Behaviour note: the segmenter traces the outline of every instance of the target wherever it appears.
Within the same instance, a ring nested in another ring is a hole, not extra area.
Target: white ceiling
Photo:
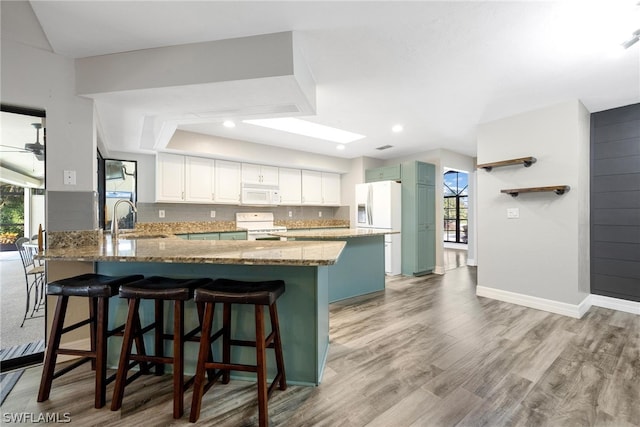
[[[308,66],[316,82],[316,115],[303,118],[367,136],[348,145],[344,151],[335,150],[336,144],[269,131],[242,124],[233,129],[224,128],[219,121],[178,127],[185,130],[348,158],[367,156],[385,159],[441,148],[476,156],[476,130],[477,124],[577,98],[592,112],[640,102],[640,42],[616,56],[610,52],[640,26],[640,8],[635,0],[595,1],[499,1],[404,2],[396,1],[322,1],[253,2],[241,1],[134,1],[31,1],[32,7],[55,53],[78,58],[157,47],[218,40],[294,30]],[[125,95],[127,111],[154,110],[147,100]],[[188,92],[171,100],[176,110],[190,111]],[[403,133],[391,133],[393,124],[404,124]],[[394,147],[383,152],[374,148],[388,144]],[[131,135],[140,135],[140,129],[131,128]],[[139,147],[132,143],[127,149],[135,152]],[[114,126],[102,121],[101,126]]]

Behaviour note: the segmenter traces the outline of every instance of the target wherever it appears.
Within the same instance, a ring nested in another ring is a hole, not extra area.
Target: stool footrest
[[[212,362],[205,362],[205,369],[210,369],[231,370],[249,372],[257,372],[257,368],[255,365],[237,364],[232,363]]]
[[[129,359],[138,362],[148,362],[154,364],[173,364],[173,357],[164,357],[148,355],[141,355],[131,354]]]
[[[72,355],[77,356],[94,357],[95,355],[95,351],[88,350],[74,349],[69,349],[59,348],[57,351],[58,355]]]
[[[91,323],[94,319],[93,318],[89,318],[84,320],[65,327],[61,330],[60,334],[64,334]]]
[[[254,341],[242,340],[231,339],[230,341],[230,345],[239,346],[252,347],[256,348],[256,342]],[[273,342],[275,335],[273,332],[265,339],[265,346],[268,348],[275,348]]]
[[[195,335],[200,333],[202,328],[199,326],[184,335],[183,340],[185,341],[196,342],[200,343],[200,337]]]
[[[68,372],[78,367],[91,360],[93,360],[91,358],[87,357],[84,358],[79,360],[63,368],[62,368],[53,374],[53,379],[55,379]]]

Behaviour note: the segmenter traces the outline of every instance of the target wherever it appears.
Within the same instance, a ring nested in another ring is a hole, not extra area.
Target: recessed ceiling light
[[[273,129],[330,141],[345,144],[364,138],[366,136],[314,123],[307,121],[294,118],[275,118],[273,119],[263,119],[243,120],[244,123],[265,127]]]
[[[223,126],[229,128],[234,128],[236,126],[234,122],[230,120],[226,120],[223,122]]]
[[[343,150],[345,149],[345,145],[344,144],[340,144],[336,146],[336,149],[339,150]]]
[[[399,124],[392,126],[392,130],[394,133],[398,133],[403,131],[403,126]]]

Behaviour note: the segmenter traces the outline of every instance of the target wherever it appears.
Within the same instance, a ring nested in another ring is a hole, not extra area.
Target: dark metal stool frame
[[[204,315],[190,416],[190,422],[196,422],[199,418],[203,396],[221,375],[223,384],[228,384],[230,377],[230,370],[256,372],[257,376],[259,420],[259,426],[268,426],[268,399],[277,383],[282,391],[287,387],[276,303],[277,298],[285,292],[285,282],[280,280],[257,282],[248,282],[225,279],[218,279],[210,286],[197,289],[194,296],[196,303],[204,303]],[[249,341],[231,339],[231,304],[243,304],[254,305],[255,311],[256,341]],[[230,363],[231,345],[256,347],[256,365],[249,365]],[[267,387],[266,347],[275,350],[277,373],[271,384]],[[209,361],[212,343],[222,335],[223,341],[223,363]],[[223,303],[223,327],[212,334],[215,303]],[[269,307],[271,326],[271,333],[265,337],[265,328],[263,310],[264,305]],[[209,380],[205,385],[204,380],[205,371],[209,374]]]
[[[212,279],[176,279],[154,276],[143,280],[120,287],[119,296],[128,299],[128,313],[111,407],[111,411],[121,409],[125,386],[142,375],[150,373],[149,368],[153,366],[155,375],[163,375],[165,364],[173,364],[173,418],[180,418],[184,412],[184,392],[193,383],[194,377],[184,382],[184,342],[200,342],[199,333],[201,329],[203,310],[202,304],[198,305],[199,322],[197,327],[185,334],[184,327],[184,302],[192,299],[196,288],[212,283]],[[154,300],[154,321],[143,328],[141,324],[139,313],[140,302],[144,299]],[[174,305],[173,334],[164,334],[164,312],[163,307],[165,301],[173,301]],[[154,355],[147,355],[144,346],[143,335],[152,330],[154,331]],[[173,357],[164,356],[164,340],[173,340]],[[136,365],[140,365],[140,370],[127,378],[128,371]],[[134,339],[136,343],[137,354],[131,354]]]
[[[47,284],[47,295],[54,295],[58,296],[49,342],[47,347],[37,401],[42,402],[49,399],[53,380],[83,364],[90,360],[95,371],[95,409],[105,406],[106,390],[106,385],[114,380],[115,374],[107,378],[107,339],[111,336],[121,334],[124,324],[112,330],[108,330],[108,314],[109,298],[117,294],[120,285],[142,279],[141,275],[114,277],[90,273],[56,281]],[[87,325],[90,325],[91,350],[60,348],[61,335]],[[65,327],[64,323],[69,297],[73,296],[89,298],[89,318]],[[65,355],[84,356],[80,359],[55,372],[57,355]]]

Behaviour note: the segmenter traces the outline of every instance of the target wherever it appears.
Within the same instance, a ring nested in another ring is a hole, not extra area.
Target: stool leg
[[[204,317],[204,303],[200,302],[197,302],[196,305],[200,327],[201,329],[200,333],[202,334],[202,330]],[[213,381],[215,377],[215,369],[207,369],[207,373],[208,381]],[[209,353],[207,361],[209,362],[213,362],[213,353],[209,345]]]
[[[154,300],[155,308],[155,337],[154,341],[155,349],[155,353],[154,353],[156,357],[164,357],[164,337],[163,339],[164,331],[164,300]],[[164,364],[161,363],[156,365],[155,374],[159,376],[164,374]]]
[[[136,347],[136,353],[139,355],[146,355],[146,351],[144,343],[144,338],[143,334],[136,332],[134,335],[134,340]],[[135,323],[134,323],[136,331],[142,331],[142,325],[139,314],[139,311],[136,310],[135,317]],[[149,367],[149,363],[145,361],[139,362],[140,371],[144,374],[149,374],[150,370]]]
[[[88,298],[89,308],[89,316],[91,321],[89,325],[90,327],[90,346],[91,352],[96,353],[96,324],[97,302],[97,298]],[[92,358],[91,363],[91,369],[95,371],[96,367],[96,360]]]
[[[204,312],[198,357],[194,381],[194,387],[189,422],[195,422],[199,419],[204,388],[205,363],[211,351],[211,344],[210,340],[214,314],[214,303],[206,303]]]
[[[106,367],[107,349],[108,312],[109,301],[109,297],[97,297],[97,310],[94,327],[96,332],[95,343],[95,408],[101,408],[105,405],[106,395],[106,376],[107,371]]]
[[[50,393],[57,357],[57,349],[59,348],[68,301],[68,296],[59,296],[56,306],[49,343],[47,347],[37,401],[42,402],[48,400]]]
[[[184,339],[184,300],[174,301],[174,321],[173,330],[174,330],[173,343],[173,417],[177,419],[183,415],[184,411]]]
[[[274,345],[276,360],[277,369],[277,373],[280,377],[279,382],[279,389],[284,390],[287,388],[285,371],[283,354],[281,340],[279,322],[276,303],[269,305],[271,324],[272,330],[274,333]]]
[[[263,305],[255,304],[255,311],[256,339],[257,380],[258,392],[259,423],[260,427],[264,427],[268,426],[268,408],[267,404],[268,396],[267,392],[266,367],[265,332],[263,309]]]
[[[231,304],[227,303],[223,303],[223,363],[228,364],[230,363],[231,345],[230,343],[231,339]],[[226,369],[223,373],[222,378],[222,384],[228,384],[230,380],[230,370]]]
[[[140,304],[140,299],[134,298],[129,300],[129,308],[122,343],[122,347],[120,355],[111,406],[111,410],[114,411],[120,409],[122,405],[124,390],[126,384],[128,369],[129,371],[129,360],[134,339],[134,335],[138,332],[135,327],[136,323],[135,320]]]

